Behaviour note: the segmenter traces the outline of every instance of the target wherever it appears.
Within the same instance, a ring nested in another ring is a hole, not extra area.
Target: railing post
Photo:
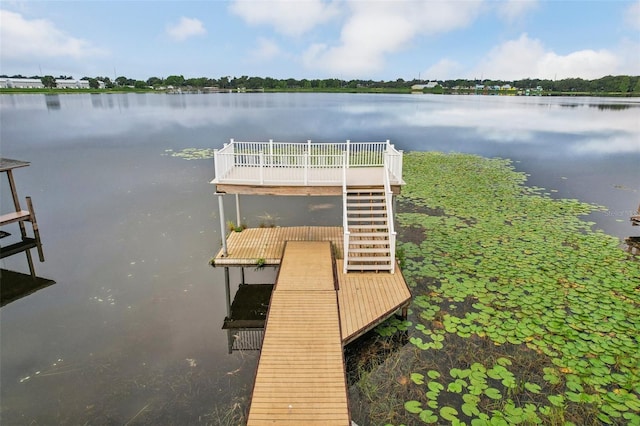
[[[391,265],[390,273],[393,274],[395,273],[396,255],[396,232],[392,232],[390,235],[391,244],[392,250],[390,250],[391,263],[390,267]],[[390,219],[393,220],[393,218]]]
[[[343,234],[344,232],[343,241],[343,273],[347,274],[348,268],[349,256],[350,234],[348,227],[347,204],[347,170],[348,152],[344,150],[343,157],[343,180],[342,184],[343,188]]]
[[[347,174],[348,152],[346,150],[343,154],[343,162],[342,166],[343,174],[343,187],[345,190],[346,192]]]
[[[273,141],[271,138],[269,141],[269,163],[272,168],[273,164],[273,159],[274,161],[273,152]]]
[[[235,194],[236,214],[236,220],[237,218],[236,226],[239,227],[241,226],[241,220],[240,205],[239,194]]]
[[[346,157],[347,161],[346,162],[346,167],[349,168],[350,154],[351,156],[350,149],[350,140],[346,140],[346,151],[347,155]]]
[[[309,162],[309,153],[307,152],[305,152],[303,157],[304,161],[304,185],[306,186],[308,183]]]
[[[259,157],[259,172],[260,184],[264,184],[264,172],[263,168],[264,164],[264,153],[261,151],[260,150]]]
[[[219,209],[220,220],[221,234],[223,249],[223,257],[227,257],[228,253],[226,237],[225,228],[225,223],[224,208],[223,199],[224,193],[215,193],[218,197]]]
[[[216,179],[220,169],[219,170],[218,159],[218,149],[214,149],[214,156],[213,160],[214,164],[214,180]]]

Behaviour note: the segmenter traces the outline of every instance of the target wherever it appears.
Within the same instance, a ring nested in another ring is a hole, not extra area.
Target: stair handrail
[[[349,154],[346,149],[343,154],[342,175],[343,197],[343,229],[344,233],[343,244],[343,273],[347,273],[347,269],[349,258],[349,245],[350,233],[348,227],[347,204],[347,170],[349,158]]]
[[[384,167],[384,184],[385,198],[387,213],[387,218],[389,234],[390,258],[390,273],[395,273],[395,259],[396,255],[395,251],[396,239],[396,233],[394,225],[394,215],[392,205],[392,200],[393,194],[391,190],[390,180],[389,176],[390,174],[388,158],[389,154],[385,152],[383,159]]]

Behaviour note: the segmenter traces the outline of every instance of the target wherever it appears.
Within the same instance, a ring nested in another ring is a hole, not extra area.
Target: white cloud
[[[538,0],[509,0],[497,3],[496,6],[498,11],[498,15],[510,22],[515,21],[525,16],[538,6]]]
[[[418,2],[411,0],[381,1],[368,2],[355,0],[348,3],[352,11],[342,28],[339,44],[332,46],[325,44],[313,44],[303,56],[303,62],[309,68],[326,70],[343,75],[347,75],[364,77],[364,74],[377,71],[385,65],[385,55],[399,51],[407,47],[415,37],[422,35],[432,35],[450,31],[467,26],[480,12],[481,2],[476,1],[458,2]]]
[[[266,60],[274,58],[282,53],[280,48],[276,42],[272,40],[264,38],[259,38],[257,42],[258,44],[256,48],[251,52],[251,56],[255,59],[260,60]]]
[[[278,32],[285,35],[294,37],[299,36],[309,31],[318,25],[326,22],[337,16],[339,11],[336,3],[328,3],[321,0],[306,0],[302,1],[286,0],[235,0],[230,6],[230,10],[251,25],[271,25]]]
[[[640,142],[636,139],[627,135],[613,135],[608,137],[596,138],[591,138],[578,144],[574,144],[572,147],[574,152],[582,154],[589,154],[593,153],[598,154],[619,154],[623,153],[636,154],[640,154]]]
[[[640,0],[639,0],[630,5],[626,11],[625,16],[626,22],[632,29],[640,31]]]
[[[596,79],[616,72],[623,62],[610,50],[582,50],[573,52],[566,55],[560,55],[545,48],[541,41],[529,38],[527,34],[522,34],[519,39],[506,41],[492,49],[480,63],[476,69],[471,71],[469,75],[483,75],[489,78],[496,78],[509,80],[525,78],[561,79],[566,78],[573,78]]]
[[[166,29],[167,34],[173,39],[177,41],[183,41],[190,37],[207,34],[207,32],[203,24],[200,20],[193,18],[181,17],[177,23],[168,25]]]
[[[96,47],[89,41],[74,37],[57,28],[54,23],[44,19],[25,19],[21,14],[0,9],[0,41],[1,45],[0,52],[2,59],[35,59],[45,57],[69,57],[77,59],[92,56],[98,56],[106,54],[105,50]]]
[[[442,80],[459,78],[463,69],[461,64],[453,60],[446,58],[444,58],[428,68],[427,70],[422,73],[423,79],[438,80]]]

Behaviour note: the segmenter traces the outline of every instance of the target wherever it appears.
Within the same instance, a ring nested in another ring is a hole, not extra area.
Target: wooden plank
[[[21,210],[20,211],[7,213],[0,216],[0,226],[19,221],[29,220],[30,216],[30,211]]]
[[[343,238],[342,227],[314,227],[303,226],[299,227],[267,228],[248,228],[240,232],[231,232],[227,238],[228,255],[224,257],[220,249],[213,260],[216,266],[231,266],[256,265],[258,259],[264,259],[266,265],[279,265],[286,241],[301,241],[310,240],[331,242],[338,257],[342,257],[342,250]]]
[[[346,274],[338,274],[339,286],[338,296],[341,319],[341,333],[345,344],[360,336],[386,319],[410,300],[411,294],[399,269],[398,267],[395,274],[386,273],[352,272]],[[337,260],[337,269],[341,271],[343,260]]]
[[[11,170],[16,168],[25,167],[30,165],[30,162],[23,161],[0,157],[0,172]]]
[[[248,425],[283,423],[296,424],[333,424],[345,426],[350,422],[337,298],[334,288],[333,266],[330,242],[291,241],[292,238],[309,238],[309,227],[299,227],[282,232],[289,240],[284,250],[277,282],[271,300],[261,354],[258,366],[248,418]]]

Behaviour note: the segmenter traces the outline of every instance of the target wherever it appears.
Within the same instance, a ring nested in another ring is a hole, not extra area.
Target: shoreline
[[[140,89],[14,89],[0,88],[0,95],[35,94],[55,95],[64,94],[126,94],[130,93],[141,94],[209,94],[213,95],[220,94],[273,93],[340,93],[363,94],[400,94],[458,96],[502,96],[525,97],[602,97],[629,98],[640,98],[640,92],[627,93],[615,92],[549,92],[541,94],[529,95],[486,93],[477,94],[472,91],[462,91],[455,93],[412,92],[410,88],[405,89],[383,88],[360,88],[356,89],[350,88],[326,90],[310,89],[273,89],[257,90],[208,92],[200,90],[185,90],[178,92],[173,92],[166,90]]]

